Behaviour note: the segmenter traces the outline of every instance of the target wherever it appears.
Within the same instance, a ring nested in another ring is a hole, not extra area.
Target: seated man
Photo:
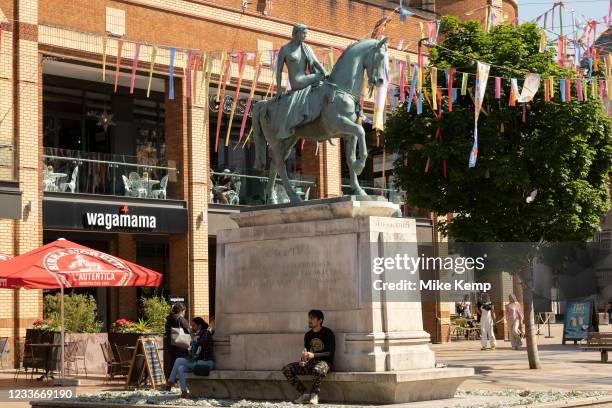
[[[308,314],[308,325],[310,329],[304,336],[304,349],[300,361],[288,364],[283,369],[283,373],[289,381],[297,390],[301,395],[294,403],[303,403],[318,404],[318,396],[322,379],[324,378],[331,368],[333,361],[335,349],[335,337],[333,331],[326,327],[322,326],[324,318],[323,312],[319,310],[311,310]],[[312,375],[313,377],[311,393],[307,393],[305,387],[298,377],[298,375]]]

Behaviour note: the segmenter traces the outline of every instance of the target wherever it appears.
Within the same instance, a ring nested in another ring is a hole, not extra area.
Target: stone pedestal
[[[280,381],[278,387],[286,387],[276,374],[286,364],[299,358],[307,325],[307,312],[311,309],[322,309],[326,315],[324,325],[332,329],[336,334],[335,375],[325,380],[323,388],[351,390],[363,387],[366,382],[373,391],[379,386],[382,394],[396,396],[383,402],[413,401],[416,394],[400,390],[414,390],[417,378],[422,387],[436,388],[436,393],[423,389],[420,399],[451,397],[460,383],[472,370],[435,369],[435,355],[428,345],[431,336],[422,329],[421,305],[417,291],[415,301],[407,302],[382,301],[372,291],[373,281],[378,277],[371,272],[371,258],[379,255],[376,248],[384,251],[383,244],[391,242],[417,242],[414,219],[390,218],[399,208],[375,196],[360,200],[352,197],[305,202],[301,205],[248,210],[232,216],[240,228],[220,231],[217,238],[215,369],[222,370],[207,379],[191,378],[190,385],[192,393],[210,396],[215,389],[227,397],[228,383],[248,383],[253,385],[237,387],[244,390],[243,398],[283,398],[281,391],[272,392],[274,381]],[[351,392],[332,393],[326,397],[332,400],[350,402]],[[340,373],[345,373],[341,385],[335,384]],[[265,386],[255,386],[263,377]],[[415,244],[414,253],[408,255],[417,257]]]

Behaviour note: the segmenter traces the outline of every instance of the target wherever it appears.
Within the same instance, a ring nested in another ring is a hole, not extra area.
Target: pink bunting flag
[[[114,89],[114,93],[117,93],[118,87],[119,75],[121,63],[121,58],[123,43],[123,41],[119,39],[117,43],[117,57],[116,61],[115,78]]]
[[[501,97],[501,77],[495,77],[495,97],[496,99],[500,99]]]
[[[399,66],[400,72],[399,79],[400,99],[401,103],[405,103],[405,95],[406,75],[405,61],[399,61]]]
[[[565,81],[566,98],[566,102],[570,102],[571,100],[571,80],[568,78],[566,78]]]
[[[583,96],[582,83],[582,79],[580,78],[576,78],[576,88],[577,98],[578,102],[583,102]]]
[[[135,47],[134,54],[133,58],[131,75],[130,86],[130,94],[134,93],[135,82],[136,72],[138,64],[140,48],[141,44],[136,42]]]
[[[599,93],[601,102],[604,102],[604,88],[605,88],[604,84],[604,80],[602,79],[601,79],[597,82],[599,82]]]

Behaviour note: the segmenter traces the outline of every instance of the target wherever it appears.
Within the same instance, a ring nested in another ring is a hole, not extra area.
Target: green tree
[[[608,176],[612,162],[611,124],[598,99],[577,102],[574,87],[571,102],[562,104],[559,94],[559,78],[576,76],[557,65],[551,52],[539,52],[540,33],[537,25],[528,23],[519,26],[499,25],[486,34],[477,22],[461,22],[452,16],[442,19],[440,47],[430,47],[430,62],[441,70],[454,67],[461,71],[476,74],[475,59],[492,64],[490,76],[504,77],[501,99],[495,99],[493,81],[490,77],[478,125],[479,150],[476,168],[468,168],[468,157],[472,147],[474,129],[473,76],[470,77],[470,92],[464,96],[459,95],[453,104],[452,112],[448,112],[448,99],[443,99],[444,112],[438,120],[427,102],[423,102],[423,113],[417,116],[415,106],[407,113],[405,105],[398,107],[388,119],[383,137],[388,151],[399,154],[400,158],[395,164],[395,175],[401,188],[407,192],[408,204],[440,214],[453,214],[450,219],[442,221],[438,226],[441,231],[457,241],[476,242],[548,242],[588,240],[599,227],[601,217],[609,208]],[[540,73],[543,79],[553,75],[556,94],[551,102],[545,102],[542,83],[533,101],[525,105],[509,106],[510,78],[519,78],[519,85],[527,72]],[[532,256],[527,256],[522,266],[511,272],[519,273],[523,282],[526,321],[525,325],[530,368],[540,368],[533,324],[533,299],[530,290],[533,280],[531,266]],[[537,192],[533,200],[527,199],[533,192]],[[446,178],[444,174],[444,160],[446,164]]]

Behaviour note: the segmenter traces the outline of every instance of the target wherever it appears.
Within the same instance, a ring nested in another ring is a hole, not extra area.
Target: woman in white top
[[[495,351],[496,345],[496,340],[494,332],[495,316],[495,310],[493,305],[488,294],[484,294],[483,299],[480,306],[481,314],[480,320],[481,340],[481,350],[487,350],[487,343],[490,343],[490,349]]]

